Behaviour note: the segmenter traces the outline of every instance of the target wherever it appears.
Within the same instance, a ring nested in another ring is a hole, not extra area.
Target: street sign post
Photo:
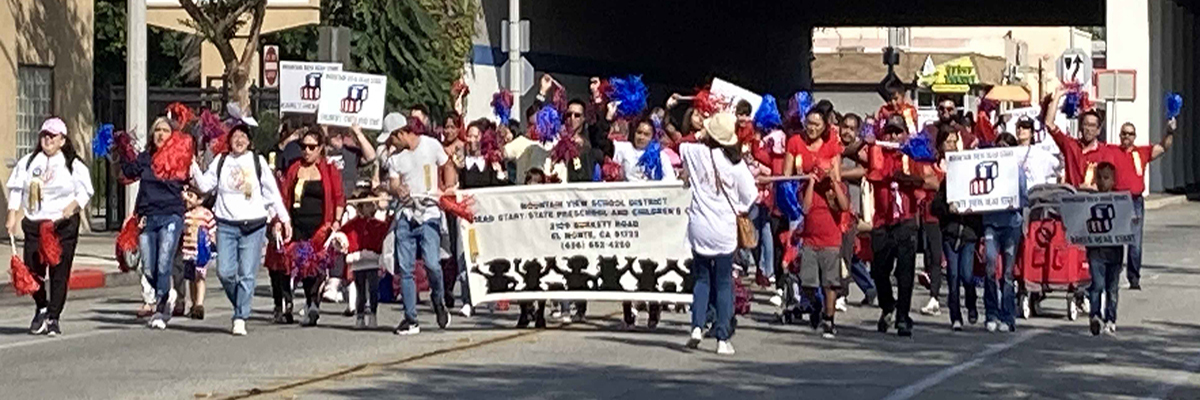
[[[529,92],[532,88],[535,81],[535,69],[527,58],[522,57],[521,79],[519,91],[522,94]],[[508,77],[511,66],[511,61],[506,61],[501,67],[500,76],[504,77]],[[511,90],[511,84],[506,81],[508,80],[501,79],[500,84],[501,88],[507,89]]]
[[[1058,60],[1056,68],[1057,76],[1061,82],[1070,84],[1085,85],[1091,82],[1093,71],[1093,66],[1091,57],[1080,49],[1074,48],[1065,51]]]
[[[277,88],[279,84],[279,47],[276,45],[267,45],[263,47],[262,60],[264,61],[262,66],[264,86],[270,88]]]

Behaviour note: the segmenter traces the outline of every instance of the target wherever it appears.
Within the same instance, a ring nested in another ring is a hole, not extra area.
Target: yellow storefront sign
[[[963,56],[937,65],[934,73],[920,76],[917,83],[921,86],[930,88],[934,93],[965,93],[969,91],[971,85],[979,83],[975,68],[969,56]]]

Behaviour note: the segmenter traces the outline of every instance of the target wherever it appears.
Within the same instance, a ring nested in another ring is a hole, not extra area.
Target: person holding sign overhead
[[[1144,199],[1142,194],[1145,190],[1144,175],[1150,162],[1159,158],[1172,146],[1176,127],[1176,118],[1171,118],[1167,123],[1167,130],[1160,143],[1146,146],[1135,146],[1134,142],[1137,135],[1135,127],[1132,123],[1126,123],[1121,126],[1120,135],[1119,155],[1114,165],[1117,169],[1116,191],[1128,191],[1132,195],[1136,217],[1140,219],[1144,217]],[[1141,290],[1140,281],[1141,259],[1141,225],[1139,225],[1137,244],[1129,245],[1127,251],[1128,267],[1126,274],[1131,290]]]

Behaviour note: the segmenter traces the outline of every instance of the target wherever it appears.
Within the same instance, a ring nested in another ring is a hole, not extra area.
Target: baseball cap
[[[384,117],[381,131],[377,138],[377,143],[381,144],[386,142],[393,132],[406,126],[407,126],[407,120],[400,112],[391,112]]]
[[[886,121],[882,130],[885,133],[905,133],[907,130],[907,124],[902,116],[896,115],[891,115]]]
[[[723,112],[712,116],[704,121],[706,135],[722,146],[729,146],[737,144],[736,128],[737,118],[733,113]]]
[[[1035,124],[1033,119],[1028,116],[1021,116],[1018,120],[1016,125],[1018,128],[1035,129]]]
[[[53,117],[45,120],[41,128],[40,133],[46,133],[46,132],[58,135],[65,135],[67,131],[64,121],[57,117]]]

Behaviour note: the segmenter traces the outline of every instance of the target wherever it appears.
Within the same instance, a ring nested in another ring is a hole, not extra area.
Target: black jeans
[[[275,309],[279,311],[288,312],[292,311],[293,297],[293,290],[291,284],[291,277],[289,273],[285,271],[280,271],[270,270],[269,274],[272,290],[272,294],[274,301]]]
[[[943,246],[942,233],[939,224],[935,222],[924,222],[921,227],[922,229],[922,237],[924,242],[923,253],[925,268],[930,280],[930,297],[934,299],[938,298],[943,281],[942,260],[943,262]]]
[[[324,281],[324,277],[320,276],[315,277],[310,277],[301,279],[304,291],[307,308],[313,308],[314,307],[319,309],[322,296],[321,289],[322,284]]]
[[[25,241],[23,254],[25,262],[30,271],[40,283],[39,289],[32,296],[38,310],[47,309],[47,317],[52,320],[58,320],[66,301],[69,280],[77,243],[80,217],[76,215],[69,218],[60,220],[54,222],[55,231],[58,235],[62,252],[59,264],[50,266],[42,261],[38,251],[41,245],[40,228],[41,221],[22,220],[21,227],[25,235]],[[46,284],[47,266],[50,270],[49,284]],[[47,293],[49,288],[49,300]]]
[[[358,315],[362,315],[367,314],[367,306],[370,309],[369,314],[376,314],[378,306],[379,293],[378,289],[379,285],[379,269],[370,269],[368,270],[354,271],[354,276],[357,294],[357,309]]]
[[[772,235],[770,239],[774,241],[774,256],[776,284],[776,289],[783,289],[787,283],[784,277],[787,272],[787,266],[783,265],[784,254],[786,250],[784,244],[780,238],[783,233],[788,231],[789,227],[789,221],[784,217],[780,215],[771,215],[770,220],[770,224]]]
[[[871,273],[876,285],[880,307],[885,314],[895,312],[897,322],[908,321],[914,283],[917,224],[914,220],[877,228],[872,231],[872,247],[874,259],[871,265]],[[894,297],[890,280],[893,272],[897,281],[898,297]]]

